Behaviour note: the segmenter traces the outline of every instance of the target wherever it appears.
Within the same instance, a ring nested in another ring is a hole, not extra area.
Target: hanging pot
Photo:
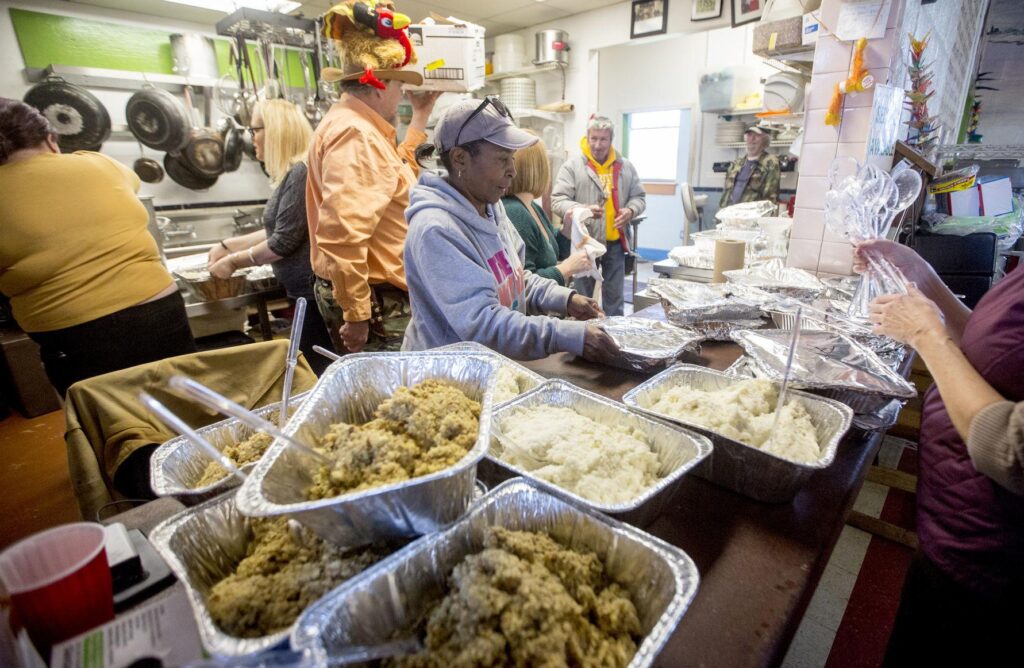
[[[96,97],[86,89],[69,83],[58,77],[49,77],[27,91],[23,101],[36,108],[47,118],[58,137],[58,145],[64,153],[78,150],[97,150],[109,137],[111,130],[111,121],[108,112]]]
[[[181,153],[182,157],[194,173],[207,177],[216,177],[224,171],[224,145],[220,135],[208,127],[193,127],[190,133],[190,138]],[[191,91],[189,86],[185,86],[184,90],[189,114],[194,115],[194,108],[191,98]]]
[[[170,152],[181,152],[190,138],[189,129],[191,125],[185,108],[175,96],[165,90],[149,86],[131,96],[126,106],[126,116],[128,128],[141,143],[156,150]]]
[[[241,140],[242,152],[252,160],[257,161],[258,159],[256,155],[255,147],[251,136],[247,131],[242,133]]]
[[[151,158],[145,157],[141,142],[139,143],[140,153],[140,158],[136,159],[133,165],[133,170],[141,181],[148,183],[158,183],[162,181],[164,177],[164,171],[159,162]]]
[[[237,126],[230,118],[223,132],[223,172],[231,172],[235,171],[239,168],[243,154],[242,137],[244,130]]]
[[[193,190],[206,190],[213,186],[217,181],[217,176],[211,177],[199,174],[193,171],[186,161],[182,157],[167,153],[164,158],[164,167],[168,175],[177,184]]]

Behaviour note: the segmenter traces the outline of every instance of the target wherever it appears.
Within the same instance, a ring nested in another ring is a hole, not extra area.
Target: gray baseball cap
[[[489,96],[483,100],[475,99],[467,99],[457,102],[448,108],[436,126],[434,143],[439,153],[444,153],[457,145],[463,145],[476,140],[485,140],[503,148],[515,150],[530,146],[538,141],[538,137],[525,132],[515,126],[510,114],[498,98]]]

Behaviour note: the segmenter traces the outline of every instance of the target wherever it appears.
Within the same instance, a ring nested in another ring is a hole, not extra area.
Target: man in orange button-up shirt
[[[321,121],[309,150],[306,201],[311,243],[311,264],[318,278],[315,291],[317,302],[339,351],[399,350],[409,315],[409,304],[402,255],[407,229],[404,212],[409,202],[409,190],[416,181],[418,169],[414,157],[415,148],[426,140],[425,127],[438,93],[410,94],[414,114],[404,142],[396,147],[396,131],[391,122],[403,95],[401,87],[414,73],[399,70],[377,71],[386,88],[382,89],[361,83],[348,72],[342,84],[342,97]]]

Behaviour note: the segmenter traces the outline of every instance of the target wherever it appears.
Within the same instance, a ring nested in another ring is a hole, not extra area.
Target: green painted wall
[[[153,73],[174,74],[169,37],[173,32],[56,15],[11,8],[10,15],[26,67],[43,68],[51,64]],[[279,56],[282,80],[287,79],[287,85],[298,88],[303,86],[301,63],[302,51],[287,50],[288,68],[284,67],[284,59]],[[214,39],[220,73],[235,72],[229,62],[230,49],[228,39]],[[250,43],[249,50],[257,80],[262,81],[255,48]]]

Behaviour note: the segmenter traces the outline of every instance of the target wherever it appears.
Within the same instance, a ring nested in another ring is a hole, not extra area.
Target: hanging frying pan
[[[131,96],[126,106],[126,117],[129,130],[143,144],[158,151],[179,152],[184,148],[190,137],[189,130],[191,126],[185,108],[175,96],[165,90],[149,86]]]
[[[210,177],[195,173],[182,157],[168,153],[164,157],[164,167],[168,175],[177,184],[193,190],[206,190],[213,186],[217,181],[217,176]]]
[[[164,177],[164,171],[160,163],[155,160],[144,155],[141,143],[139,143],[140,153],[140,158],[136,159],[133,165],[133,170],[141,181],[148,183],[158,183],[162,181]]]
[[[242,147],[242,151],[246,156],[255,161],[257,161],[255,147],[251,135],[246,131],[241,133]]]
[[[226,121],[223,133],[223,172],[230,172],[236,171],[240,165],[243,153],[242,148],[242,134],[245,132],[229,118]]]
[[[217,133],[208,127],[198,127],[194,124],[190,132],[190,138],[181,153],[185,161],[194,173],[208,177],[216,177],[224,171],[224,146],[223,141]],[[185,85],[184,89],[185,97],[190,114],[194,114],[190,86]]]
[[[63,153],[78,150],[98,150],[99,146],[108,139],[111,131],[111,121],[108,112],[96,97],[86,89],[69,83],[58,77],[49,77],[29,90],[24,97],[24,102],[36,108],[47,118],[58,137],[58,144]]]

